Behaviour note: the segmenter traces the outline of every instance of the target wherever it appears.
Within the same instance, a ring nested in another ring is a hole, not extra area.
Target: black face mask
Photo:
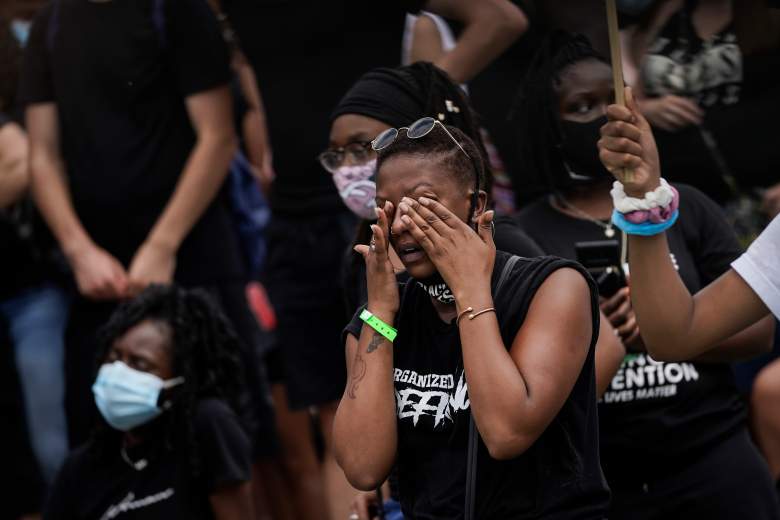
[[[563,141],[560,146],[562,156],[569,178],[578,183],[588,183],[613,177],[600,161],[597,143],[601,136],[600,129],[608,121],[605,115],[592,121],[584,123],[562,120],[561,127],[563,134]]]

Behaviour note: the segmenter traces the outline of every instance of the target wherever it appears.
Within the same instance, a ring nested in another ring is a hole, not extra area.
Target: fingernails
[[[418,200],[419,203],[424,206],[428,206],[430,204],[430,200],[424,197],[420,197]]]
[[[406,215],[403,215],[401,218],[402,222],[403,222],[406,224],[411,224],[412,222],[411,218]]]
[[[382,210],[380,208],[376,207],[375,206],[374,210],[377,217],[378,219],[379,217],[380,219]]]
[[[405,202],[401,202],[399,205],[398,209],[403,213],[407,213],[409,211],[410,207]]]

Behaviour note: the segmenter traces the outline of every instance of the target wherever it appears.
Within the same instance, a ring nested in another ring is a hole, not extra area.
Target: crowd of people
[[[780,228],[780,148],[775,123],[780,117],[780,4],[773,0],[617,0],[624,62],[611,64],[603,0],[410,0],[374,3],[342,0],[301,4],[285,0],[9,0],[0,7],[0,398],[7,466],[0,517],[11,520],[196,519],[238,520],[509,519],[780,519]],[[616,104],[613,66],[625,75],[625,105]]]

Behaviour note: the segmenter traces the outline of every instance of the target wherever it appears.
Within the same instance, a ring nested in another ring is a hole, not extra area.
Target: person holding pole
[[[662,213],[667,209],[652,201],[652,195],[667,183],[660,176],[661,168],[651,128],[632,98],[631,89],[627,88],[627,106],[612,105],[607,108],[608,123],[603,126],[599,143],[600,157],[605,167],[619,179],[613,191],[616,207],[612,220],[626,227],[629,237],[632,302],[649,351],[656,359],[673,360],[690,359],[705,353],[714,345],[762,319],[771,313],[780,318],[780,218],[776,217],[743,255],[733,262],[730,270],[694,295],[687,290],[670,260],[666,235],[667,221],[660,222],[653,227],[650,221],[635,224],[642,217],[635,213],[634,207],[656,205],[647,211]],[[623,180],[622,172],[629,168],[633,174],[632,181]],[[677,200],[680,207],[677,211],[685,211],[685,200]]]
[[[646,353],[644,331],[636,322],[620,258],[626,238],[610,220],[613,206],[610,190],[612,175],[600,164],[597,146],[601,126],[607,121],[603,113],[613,97],[612,71],[607,61],[598,55],[584,37],[554,32],[539,53],[524,85],[522,102],[517,105],[526,169],[547,179],[552,193],[523,209],[517,219],[546,253],[583,261],[597,279],[607,326],[619,336],[630,354],[612,375],[598,408],[601,464],[612,492],[610,520],[678,518],[775,518],[777,505],[767,467],[747,435],[744,412],[728,361],[768,350],[773,326],[768,319],[742,332],[705,358],[679,363],[662,363]],[[741,253],[735,235],[725,224],[715,203],[690,186],[676,185],[690,207],[670,230],[670,252],[685,284],[692,290],[716,278]],[[602,258],[615,263],[601,264],[592,260]],[[732,488],[741,501],[723,490]]]

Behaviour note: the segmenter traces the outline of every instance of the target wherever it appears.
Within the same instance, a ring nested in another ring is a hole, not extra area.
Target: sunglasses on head
[[[471,157],[449,131],[444,124],[432,117],[424,117],[419,119],[407,127],[387,129],[378,135],[371,143],[373,151],[379,151],[389,146],[396,140],[399,135],[401,130],[406,130],[406,136],[411,139],[418,139],[427,135],[438,125],[442,128],[449,137],[464,154],[471,159]]]
[[[448,136],[459,149],[468,157],[471,162],[475,177],[475,190],[472,205],[476,208],[476,201],[479,195],[479,170],[475,158],[468,154],[463,147],[450,132],[443,123],[432,117],[424,117],[414,122],[407,127],[395,128],[388,129],[379,134],[371,143],[372,149],[377,152],[388,147],[398,138],[401,130],[406,130],[406,137],[413,139],[418,139],[427,135],[438,125]]]

